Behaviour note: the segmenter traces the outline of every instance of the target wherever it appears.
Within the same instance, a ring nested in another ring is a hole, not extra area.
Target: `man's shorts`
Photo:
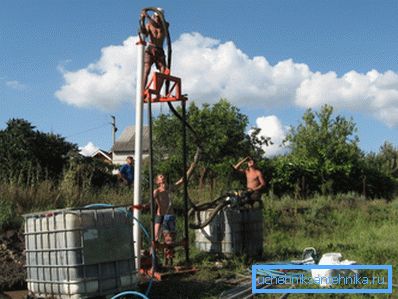
[[[262,195],[264,192],[264,190],[258,190],[256,191],[248,192],[246,199],[247,201],[244,203],[250,204],[253,208],[255,203],[259,203],[257,204],[260,208],[261,207],[263,206]]]
[[[154,223],[155,222],[157,224],[162,224],[164,220],[164,216],[160,215],[155,215]]]
[[[257,201],[261,201],[262,199],[262,194],[265,192],[261,191],[253,191],[250,195],[250,200],[253,202]]]
[[[158,70],[160,70],[162,66],[166,67],[165,54],[163,48],[153,46],[149,44],[145,50],[144,61],[145,64],[153,65],[151,64],[155,63]]]
[[[173,215],[166,214],[165,216],[164,214],[163,227],[163,231],[166,232],[175,232],[176,230],[176,217]]]

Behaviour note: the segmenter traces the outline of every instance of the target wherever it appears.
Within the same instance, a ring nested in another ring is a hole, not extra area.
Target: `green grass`
[[[361,264],[391,264],[393,268],[393,282],[398,284],[398,203],[398,198],[392,201],[378,200],[368,200],[352,194],[333,196],[319,196],[304,200],[296,200],[288,197],[280,198],[265,198],[264,213],[265,220],[264,241],[264,257],[256,262],[285,261],[301,258],[303,247],[315,247],[320,255],[329,252],[341,252],[344,259],[354,260]],[[101,190],[70,190],[66,193],[47,182],[42,182],[39,186],[23,188],[13,185],[0,185],[0,224],[1,228],[18,227],[21,223],[20,215],[28,212],[75,206],[83,206],[91,203],[132,204],[132,190],[124,188],[105,188]],[[153,286],[152,298],[218,298],[219,294],[230,287],[221,280],[226,277],[232,277],[237,273],[242,273],[254,262],[244,257],[220,260],[222,267],[215,266],[215,257],[197,251],[192,245],[191,256],[194,265],[200,269],[198,273],[173,279]],[[319,298],[332,299],[368,298],[375,299],[398,298],[398,293],[395,289],[393,295],[322,295],[298,294],[290,295],[289,299]],[[209,189],[192,191],[197,199],[210,199]],[[183,227],[183,216],[178,214],[178,226],[179,237],[182,237]],[[181,211],[182,205],[181,197],[175,198],[177,211]],[[184,253],[179,250],[176,262],[184,262]],[[264,295],[257,298],[279,298],[279,296]],[[149,216],[144,216],[143,221],[149,227]],[[194,240],[194,231],[190,230],[190,240]],[[213,190],[214,196],[218,193]]]
[[[388,262],[397,264],[398,258],[398,209],[397,200],[390,203],[382,200],[367,201],[360,198],[355,200],[339,200],[335,198],[324,198],[320,197],[312,200],[297,201],[293,204],[287,200],[280,201],[266,200],[265,210],[265,256],[269,258],[290,258],[294,255],[299,255],[304,247],[314,246],[320,254],[327,252],[341,252],[346,258],[363,263],[384,263]]]
[[[305,200],[296,200],[286,197],[282,199],[265,199],[264,213],[265,217],[264,248],[264,255],[262,259],[255,261],[242,257],[221,260],[223,267],[219,268],[215,266],[216,257],[207,254],[198,252],[194,247],[191,251],[191,256],[194,263],[200,270],[197,274],[177,279],[165,283],[155,284],[153,291],[154,298],[217,298],[221,292],[230,288],[221,278],[234,277],[236,273],[243,273],[254,262],[260,263],[284,261],[288,261],[301,258],[302,252],[305,247],[316,247],[319,257],[326,252],[341,252],[344,259],[353,260],[361,264],[389,264],[393,266],[393,283],[397,283],[398,249],[398,199],[389,202],[384,200],[369,200],[350,194],[330,197],[320,196]],[[313,298],[336,299],[358,299],[362,298],[377,299],[387,299],[398,298],[398,293],[395,289],[392,295],[382,294],[292,294],[288,298],[299,299]],[[280,298],[280,295],[260,295],[255,298]],[[183,262],[183,255],[179,252],[179,261]],[[182,228],[182,217],[180,217],[178,226]],[[170,283],[174,287],[169,291]],[[177,294],[172,292],[178,290]]]
[[[334,197],[319,197],[307,200],[294,201],[288,198],[277,200],[266,199],[264,208],[265,218],[265,260],[271,261],[296,259],[300,257],[303,248],[312,246],[317,249],[319,256],[328,252],[341,252],[344,259],[354,260],[361,264],[391,264],[393,268],[393,278],[398,276],[398,200],[387,202],[383,200],[370,201],[350,195],[342,195]],[[395,289],[393,296],[383,295],[308,295],[290,295],[289,298],[299,299],[308,298],[398,298],[398,293]],[[275,298],[272,296],[262,296],[266,298]]]

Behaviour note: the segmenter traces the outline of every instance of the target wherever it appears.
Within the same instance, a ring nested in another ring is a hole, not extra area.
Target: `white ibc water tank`
[[[128,214],[126,208],[100,208],[98,209],[68,209],[38,213],[24,215],[25,221],[25,232],[27,283],[29,292],[33,297],[70,298],[87,298],[117,293],[119,291],[135,287],[137,282],[136,270],[134,264],[134,257],[132,224]]]
[[[256,256],[261,256],[263,251],[263,212],[262,208],[245,208],[239,209],[227,208],[220,211],[217,215],[208,225],[201,229],[197,229],[195,233],[195,245],[199,250],[207,252],[218,253],[230,256],[238,254],[244,254],[251,257]],[[204,223],[211,215],[214,210],[210,209],[209,210],[200,212],[200,217]]]

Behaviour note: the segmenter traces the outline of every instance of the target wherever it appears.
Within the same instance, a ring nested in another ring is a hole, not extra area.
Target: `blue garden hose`
[[[147,296],[141,293],[134,291],[127,291],[120,293],[112,297],[111,299],[115,299],[123,296],[130,295],[134,295],[140,297],[144,299],[150,299]]]
[[[149,234],[148,232],[142,223],[137,218],[132,215],[131,211],[130,210],[127,214],[127,216],[133,218],[141,228],[144,233],[149,240],[150,238]],[[102,208],[113,207],[113,205],[109,204],[101,203],[97,203],[99,204],[92,204],[84,206],[84,208]],[[124,210],[123,209],[119,209],[122,210],[124,213]]]
[[[148,287],[145,293],[145,295],[141,293],[134,291],[126,291],[118,294],[111,298],[111,299],[115,299],[125,295],[134,295],[141,296],[139,297],[146,299],[150,299],[147,297],[149,294],[153,283],[153,279],[152,276],[149,282]],[[130,210],[127,214],[128,217],[130,217],[137,222],[143,232],[148,239],[149,242],[151,242],[151,239],[149,234],[147,230],[143,224],[137,218],[132,215],[131,211]],[[99,203],[95,204],[92,204],[84,206],[84,208],[109,208],[113,207],[113,205],[104,203]],[[152,255],[152,259],[153,265],[155,261],[153,253]],[[122,210],[124,213],[124,209],[119,209]]]
[[[104,203],[98,203],[94,204],[90,204],[83,207],[85,208],[100,208],[113,207],[113,205]]]

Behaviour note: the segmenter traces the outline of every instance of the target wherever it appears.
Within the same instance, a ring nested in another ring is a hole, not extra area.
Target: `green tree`
[[[379,165],[380,169],[383,173],[396,179],[398,179],[398,149],[395,147],[389,142],[385,142],[380,148],[379,152],[376,157],[377,163]]]
[[[196,151],[198,140],[203,151],[202,157],[199,167],[199,181],[202,186],[206,179],[221,178],[229,177],[231,173],[231,169],[230,165],[243,156],[250,154],[254,156],[262,156],[261,146],[264,139],[258,138],[259,132],[255,130],[251,135],[246,132],[248,124],[248,117],[240,112],[239,109],[232,105],[227,101],[223,99],[213,105],[205,104],[200,108],[192,102],[187,109],[187,120],[197,133],[197,137],[188,130],[188,151],[191,161]],[[154,122],[154,140],[156,159],[156,171],[166,173],[175,179],[181,176],[182,154],[182,124],[180,120],[172,114],[160,115]]]
[[[379,158],[377,154],[371,153],[365,156],[361,162],[362,174],[362,189],[361,193],[366,197],[371,198],[380,198],[391,199],[395,193],[397,187],[396,180],[391,176],[382,171]]]
[[[362,193],[369,197],[375,197],[391,199],[396,193],[398,182],[398,150],[389,142],[385,142],[380,148],[378,154],[370,153],[365,156],[363,160],[363,180]]]
[[[291,188],[295,189],[295,192],[307,194],[313,192],[332,193],[352,191],[358,189],[361,173],[359,166],[359,161],[362,154],[358,146],[359,139],[355,134],[356,130],[356,126],[352,119],[348,120],[344,117],[339,115],[333,118],[333,107],[326,105],[321,108],[320,112],[313,112],[310,108],[305,112],[301,123],[296,127],[292,127],[285,141],[292,150],[288,157],[281,160],[276,170],[276,174],[280,174],[287,169],[293,176],[289,183],[285,183],[288,178],[283,178],[282,181]]]
[[[45,133],[37,131],[28,121],[21,119],[12,119],[7,122],[7,127],[0,131],[0,180],[8,182],[12,181],[21,184],[32,184],[46,178],[50,178],[55,180],[59,179],[62,174],[63,168],[67,160],[67,154],[71,151],[77,151],[77,146],[68,142],[61,136],[50,133]]]

